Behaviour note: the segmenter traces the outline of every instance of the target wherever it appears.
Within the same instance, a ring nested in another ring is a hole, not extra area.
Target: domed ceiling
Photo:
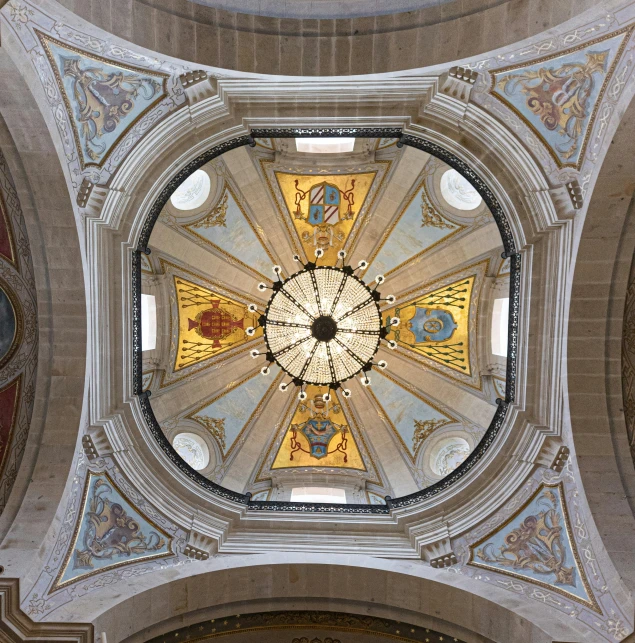
[[[149,254],[142,256],[143,388],[151,392],[150,404],[160,428],[179,456],[204,477],[228,489],[251,494],[252,500],[308,500],[377,504],[424,489],[447,476],[476,448],[497,411],[496,399],[505,396],[509,270],[497,224],[478,192],[461,174],[427,152],[397,145],[397,139],[261,139],[221,155],[194,172],[175,190],[161,212],[150,237]],[[310,308],[311,293],[290,296],[292,276],[298,272],[317,286],[316,277],[335,279],[329,305],[354,308],[353,285],[367,301],[358,307],[363,320],[355,322],[350,310],[317,334]],[[294,335],[285,341],[303,346],[304,371],[290,364],[288,346],[273,356],[274,332],[287,332],[271,320],[288,306]],[[310,360],[322,352],[333,371],[311,378]],[[268,305],[271,295],[281,297],[280,312]],[[329,390],[327,373],[332,373],[339,386]],[[306,383],[296,387],[300,371]]]

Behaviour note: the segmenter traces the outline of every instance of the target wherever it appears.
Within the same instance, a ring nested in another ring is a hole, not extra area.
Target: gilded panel
[[[249,340],[245,332],[248,327],[257,325],[257,313],[249,313],[247,305],[215,292],[178,276],[173,276],[179,315],[178,344],[174,367],[175,372],[224,352],[231,348],[239,346]],[[262,330],[259,326],[254,337],[262,337]]]
[[[275,176],[289,216],[300,240],[306,257],[310,259],[314,257],[316,249],[321,248],[326,252],[321,262],[326,265],[334,265],[337,260],[337,252],[344,247],[374,182],[377,172],[369,172],[350,174],[320,174],[319,176],[276,171]]]
[[[319,466],[319,467],[342,468],[366,470],[362,457],[341,404],[335,392],[331,392],[331,402],[326,402],[322,398],[325,389],[310,385],[306,390],[308,396],[307,401],[299,403],[277,453],[271,468],[276,469]]]

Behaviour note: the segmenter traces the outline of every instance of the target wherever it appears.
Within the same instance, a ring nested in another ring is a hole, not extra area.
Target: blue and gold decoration
[[[560,594],[591,608],[598,613],[602,612],[593,594],[575,545],[565,501],[562,483],[554,485],[542,484],[525,505],[500,527],[470,546],[469,565],[494,571],[533,583]]]
[[[631,27],[554,55],[545,57],[528,64],[509,66],[492,72],[491,93],[514,111],[534,132],[545,144],[559,167],[579,168],[597,114],[597,110],[626,43],[632,31]]]
[[[435,290],[416,299],[383,312],[383,317],[390,331],[387,338],[396,341],[399,345],[464,374],[471,375],[469,347],[469,321],[472,292],[476,276],[471,276]],[[395,327],[389,325],[393,318],[399,318],[399,325]]]
[[[136,122],[167,95],[166,86],[168,75],[112,61],[63,43],[36,30],[53,71],[71,123],[82,169],[88,166],[101,167],[117,144]]]
[[[145,518],[105,472],[89,472],[83,494],[80,511],[81,516],[76,526],[69,549],[51,591],[55,591],[84,578],[125,565],[173,555],[172,538],[148,518]]]

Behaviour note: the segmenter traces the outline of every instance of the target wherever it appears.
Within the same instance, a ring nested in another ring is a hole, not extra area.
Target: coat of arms
[[[349,461],[346,455],[348,426],[335,424],[329,418],[329,403],[324,401],[321,395],[316,395],[307,408],[310,409],[311,418],[305,422],[291,425],[291,447],[290,460],[293,460],[293,454],[298,451],[303,451],[310,454],[313,458],[320,459],[337,451],[344,453],[344,462]],[[300,432],[310,444],[308,451],[297,438]],[[330,446],[336,436],[341,438],[338,444],[330,450]]]
[[[221,340],[225,339],[237,329],[244,329],[244,319],[238,319],[220,307],[221,300],[211,300],[212,308],[200,312],[195,319],[188,319],[188,330],[194,330],[202,337],[213,341],[212,346],[216,348],[221,348]]]
[[[414,343],[433,342],[444,341],[450,339],[457,327],[457,325],[451,313],[445,310],[415,307],[415,315],[406,323],[406,328],[411,331],[414,336]]]

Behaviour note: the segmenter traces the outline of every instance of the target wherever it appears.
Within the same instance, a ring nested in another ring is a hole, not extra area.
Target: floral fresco
[[[592,41],[583,46],[568,50],[526,65],[505,67],[492,74],[491,92],[524,119],[549,149],[557,163],[562,167],[577,167],[584,153],[589,134],[593,124],[598,106],[627,39],[627,31],[623,30],[613,35]]]
[[[171,538],[150,520],[146,518],[135,508],[105,472],[94,473],[89,471],[85,485],[81,508],[81,517],[77,524],[71,545],[53,586],[53,591],[88,576],[130,563],[165,557],[173,555]]]
[[[93,165],[101,166],[117,143],[137,120],[166,96],[166,85],[167,75],[117,63],[65,44],[41,33],[37,32],[52,68],[73,127],[75,139],[82,167]]]
[[[542,485],[523,507],[509,520],[493,532],[470,546],[470,565],[500,572],[547,587],[600,612],[599,606],[593,595],[574,543],[562,485]]]

